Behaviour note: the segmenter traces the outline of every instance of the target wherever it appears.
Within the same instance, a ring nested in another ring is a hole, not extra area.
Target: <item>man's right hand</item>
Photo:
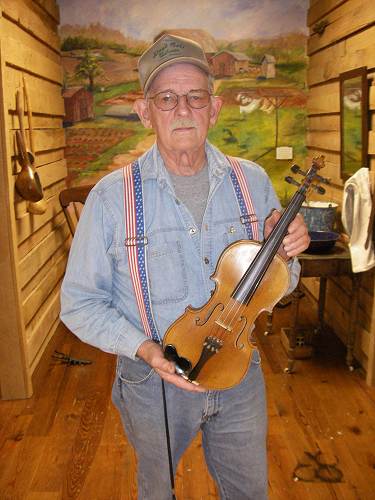
[[[175,365],[172,361],[168,361],[165,357],[161,346],[153,341],[151,340],[147,340],[141,344],[136,354],[137,356],[151,366],[158,375],[167,382],[171,383],[182,389],[193,392],[203,392],[207,391],[203,387],[195,385],[189,382],[182,377],[176,374]]]

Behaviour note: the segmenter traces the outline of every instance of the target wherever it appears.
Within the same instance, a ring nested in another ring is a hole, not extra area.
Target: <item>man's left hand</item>
[[[309,246],[310,240],[307,227],[301,214],[298,214],[288,227],[288,233],[284,238],[282,244],[277,252],[286,260],[297,255],[305,250]],[[267,239],[275,225],[282,215],[278,210],[273,210],[270,216],[265,220],[264,231],[265,240]]]

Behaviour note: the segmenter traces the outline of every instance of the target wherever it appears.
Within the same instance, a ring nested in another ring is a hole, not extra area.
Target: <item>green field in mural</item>
[[[293,162],[304,168],[306,153],[305,145],[306,117],[306,35],[301,28],[306,9],[305,1],[287,0],[282,6],[277,2],[268,7],[259,0],[253,4],[241,3],[235,6],[223,0],[219,5],[211,0],[188,7],[191,22],[196,28],[183,28],[181,16],[182,6],[177,9],[171,0],[162,0],[162,4],[168,9],[170,25],[174,23],[181,27],[168,31],[197,40],[204,48],[215,79],[215,93],[223,98],[223,107],[217,124],[209,133],[209,139],[225,153],[258,162],[269,174],[280,198],[284,204],[295,190],[283,180]],[[160,31],[156,18],[140,26],[132,23],[140,8],[137,2],[130,2],[125,13],[119,2],[115,17],[113,8],[93,0],[83,0],[89,18],[86,25],[76,25],[78,7],[66,0],[59,0],[62,18],[60,31],[64,78],[65,121],[67,144],[66,153],[70,184],[94,182],[107,173],[135,159],[150,147],[154,140],[153,131],[144,129],[133,110],[134,101],[142,95],[139,89],[137,67],[138,57]],[[276,159],[276,147],[292,147],[293,155],[291,160]],[[205,26],[201,26],[202,9],[210,10]],[[226,19],[230,10],[231,24],[237,29],[229,29]],[[163,9],[155,9],[154,16],[162,15]],[[119,27],[114,26],[121,20]]]

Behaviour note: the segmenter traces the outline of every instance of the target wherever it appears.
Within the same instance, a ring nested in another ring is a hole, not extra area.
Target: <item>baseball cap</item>
[[[186,62],[197,66],[208,74],[211,72],[204,52],[201,46],[194,41],[183,37],[168,34],[164,34],[150,47],[142,54],[138,61],[138,65],[139,77],[142,89],[146,93],[152,81],[161,70],[170,65],[179,62]]]

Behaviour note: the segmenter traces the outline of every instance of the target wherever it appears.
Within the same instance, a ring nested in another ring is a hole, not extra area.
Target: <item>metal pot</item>
[[[333,202],[311,201],[309,202],[304,202],[300,208],[300,212],[303,216],[306,224],[309,231],[332,231],[334,226],[336,215],[336,211],[338,204]]]

